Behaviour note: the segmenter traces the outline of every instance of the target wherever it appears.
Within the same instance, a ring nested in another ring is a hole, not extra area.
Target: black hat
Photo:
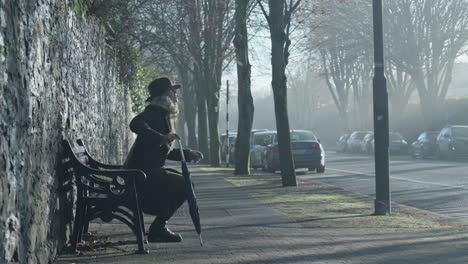
[[[177,89],[181,87],[180,85],[172,85],[170,80],[166,77],[162,77],[154,80],[148,85],[148,89],[151,96],[146,99],[146,103],[155,97],[160,96],[166,92],[169,88],[173,88]]]

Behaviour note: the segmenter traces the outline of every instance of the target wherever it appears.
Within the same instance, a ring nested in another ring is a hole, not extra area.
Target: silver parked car
[[[236,151],[235,150],[236,142],[238,134],[236,133],[234,134],[229,136],[229,162],[231,163],[235,163],[235,155]],[[252,129],[250,135],[250,146],[254,145],[253,144],[253,138],[256,132],[269,131],[266,129]],[[226,157],[227,156],[224,156],[224,160]],[[227,145],[226,148],[227,150]]]
[[[250,151],[250,166],[255,169],[258,168],[262,168],[263,166],[262,161],[263,157],[263,153],[265,149],[276,141],[276,136],[277,132],[275,131],[265,131],[263,132],[257,132],[254,134]]]
[[[461,157],[468,157],[468,126],[447,126],[441,130],[437,138],[437,156],[440,158],[444,158],[453,159]]]
[[[365,136],[361,142],[360,147],[361,147],[360,151],[368,154],[372,154],[373,152],[373,148],[374,132],[370,131],[365,135]]]
[[[432,156],[434,156],[437,152],[437,141],[436,141],[438,134],[439,136],[440,131],[425,131],[420,134],[416,140],[410,146],[409,154],[414,158],[426,158]]]
[[[229,136],[226,136],[226,133],[222,134],[220,138],[221,144],[221,157],[222,161],[226,161],[228,152],[231,154],[231,150],[233,149],[235,145],[235,141],[237,136],[237,133],[236,132],[233,132],[229,133]],[[231,163],[233,157],[230,156],[229,159]]]
[[[337,150],[335,151],[340,152],[346,152],[347,150],[347,139],[349,138],[349,134],[344,134],[337,140],[336,144]]]
[[[361,150],[361,143],[364,138],[367,134],[369,132],[363,131],[354,131],[349,137],[347,141],[347,150],[350,152],[360,152]]]

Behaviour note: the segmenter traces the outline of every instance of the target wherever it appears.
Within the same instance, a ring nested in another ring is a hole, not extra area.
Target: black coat
[[[125,163],[125,168],[138,169],[145,171],[163,167],[166,159],[180,161],[182,158],[180,154],[180,150],[175,148],[171,152],[166,144],[161,144],[162,137],[171,131],[170,127],[169,112],[161,107],[156,105],[151,104],[146,107],[144,111],[132,119],[130,125],[130,129],[138,135],[135,142],[132,147]],[[184,148],[184,154],[187,161],[190,161],[189,156],[190,150]]]

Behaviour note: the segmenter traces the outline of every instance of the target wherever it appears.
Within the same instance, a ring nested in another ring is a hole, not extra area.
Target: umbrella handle
[[[179,149],[181,154],[182,160],[182,161],[186,162],[185,156],[184,154],[183,147],[181,141],[181,139],[178,139]]]

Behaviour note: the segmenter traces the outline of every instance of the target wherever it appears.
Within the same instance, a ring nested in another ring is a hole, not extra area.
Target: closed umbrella
[[[181,164],[182,173],[185,179],[186,185],[185,192],[186,190],[186,196],[189,208],[190,215],[195,228],[198,235],[201,247],[203,245],[203,241],[201,236],[201,232],[200,215],[196,197],[193,187],[192,180],[186,162],[181,141],[180,138],[178,141],[182,159]]]

